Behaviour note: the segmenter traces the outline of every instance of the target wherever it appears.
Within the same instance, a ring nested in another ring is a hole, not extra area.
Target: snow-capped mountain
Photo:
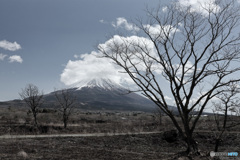
[[[90,110],[108,110],[129,111],[149,111],[151,112],[156,111],[156,106],[153,102],[146,98],[135,93],[129,93],[126,88],[110,79],[98,78],[99,79],[84,80],[79,82],[67,89],[70,94],[76,98],[76,104],[79,109]],[[61,90],[58,90],[45,95],[44,96],[44,102],[43,107],[55,107],[56,103],[56,99],[55,94],[61,94]],[[23,106],[24,102],[21,100],[11,100],[13,101],[1,102],[0,101],[0,105],[7,106]],[[177,108],[173,106],[169,106],[172,111],[178,114]]]
[[[112,90],[116,89],[127,90],[121,85],[116,83],[109,79],[99,78],[93,78],[95,79],[87,80],[83,80],[75,84],[75,87],[79,89],[77,90],[80,90],[85,87],[90,88],[95,88],[93,87],[101,88],[107,90]]]
[[[155,109],[155,105],[149,100],[144,97],[134,93],[128,93],[128,90],[121,85],[109,79],[97,78],[99,79],[84,80],[77,83],[73,86],[67,90],[71,93],[71,94],[77,98],[77,101],[79,108],[83,109],[92,110],[114,110],[137,111],[151,111]],[[47,106],[53,106],[53,104],[56,100],[54,92],[44,96],[45,102],[47,102]],[[60,93],[62,93],[58,91],[54,91]]]

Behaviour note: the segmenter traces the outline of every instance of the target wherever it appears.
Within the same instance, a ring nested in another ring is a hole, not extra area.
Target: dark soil
[[[170,143],[163,139],[163,133],[158,134],[140,135],[110,136],[98,137],[89,137],[49,138],[16,139],[2,139],[0,142],[0,160],[15,160],[19,159],[36,160],[139,160],[144,159],[142,160],[176,159],[180,158],[178,153],[183,152],[185,149],[184,143],[179,139],[174,142]],[[201,151],[201,155],[194,158],[195,159],[211,159],[208,153],[214,149],[214,140],[210,133],[200,133],[195,135],[197,140],[199,143],[199,147]],[[220,147],[220,151],[229,151],[227,152],[239,151],[240,147],[239,141],[240,139],[240,134],[228,134],[224,139]]]

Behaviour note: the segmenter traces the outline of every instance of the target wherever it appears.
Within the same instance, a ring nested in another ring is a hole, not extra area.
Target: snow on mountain
[[[103,78],[94,78],[96,79],[87,80],[83,80],[74,85],[74,87],[78,88],[78,90],[80,90],[85,87],[89,88],[93,88],[96,87],[101,88],[106,90],[110,90],[117,89],[126,90],[123,86],[119,84],[112,81],[112,80],[105,78],[107,79]]]

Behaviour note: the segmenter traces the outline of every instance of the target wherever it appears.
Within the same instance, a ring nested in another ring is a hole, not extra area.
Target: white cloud
[[[173,27],[170,25],[161,26],[158,24],[148,25],[150,24],[143,24],[144,28],[149,32],[151,36],[155,38],[159,37],[160,38],[164,38],[164,31],[165,33],[169,32],[171,34],[168,36],[173,36],[171,35],[175,32],[181,31],[174,27]],[[112,22],[112,26],[115,28],[123,28],[128,31],[131,31],[133,33],[139,32],[141,30],[135,24],[131,23],[128,22],[125,18],[121,17],[119,17],[116,22]],[[163,11],[166,11],[167,9],[167,7],[165,7],[164,6]]]
[[[99,48],[103,50],[110,55],[112,54],[115,55],[114,50],[116,48],[118,48],[118,53],[121,53],[121,49],[125,55],[131,56],[131,62],[134,63],[138,70],[143,71],[145,72],[149,66],[150,64],[151,66],[151,70],[158,74],[162,73],[162,66],[156,63],[156,62],[153,58],[157,58],[157,54],[153,43],[150,39],[144,37],[134,36],[126,37],[122,37],[118,35],[115,35],[115,36],[104,43],[103,44],[99,44]],[[134,70],[131,63],[127,60],[126,59],[126,64],[129,68]],[[124,52],[126,52],[125,47],[126,43],[128,45],[127,48],[127,53]],[[123,64],[125,63],[119,59],[119,61]],[[148,55],[144,54],[148,52]],[[145,61],[144,63],[143,59],[143,56]]]
[[[93,51],[89,54],[85,53],[80,55],[74,55],[75,60],[69,60],[63,71],[61,75],[61,80],[65,85],[76,86],[79,82],[94,79],[102,78],[106,78],[110,79],[116,83],[125,86],[126,82],[130,87],[133,83],[132,80],[126,73],[122,73],[123,70],[109,59],[105,58],[98,58],[102,54],[99,52]],[[125,52],[124,47],[127,43],[128,47],[127,54],[131,55],[131,61],[136,65],[137,69],[143,73],[148,72],[148,67],[151,66],[151,69],[155,75],[159,75],[163,72],[163,67],[154,60],[159,58],[158,57],[156,50],[153,43],[150,39],[143,37],[135,36],[124,37],[116,35],[110,39],[103,43],[98,45],[99,50],[103,50],[109,54],[114,54],[114,48],[118,47],[118,53],[122,51]],[[126,64],[133,73],[134,69],[128,60]],[[189,62],[186,66],[190,68],[193,65]],[[124,64],[124,61],[119,60],[120,63]],[[145,62],[142,61],[143,57],[141,56],[145,56],[144,57]],[[188,72],[190,74],[191,72],[191,68]],[[144,52],[148,52],[147,56]]]
[[[133,24],[128,22],[125,18],[121,17],[118,17],[116,22],[112,22],[112,26],[115,28],[123,28],[127,30],[127,31],[138,32],[140,30],[137,26]]]
[[[93,51],[89,54],[75,55],[73,56],[80,59],[74,60],[69,60],[63,71],[61,75],[61,81],[66,85],[71,86],[76,86],[82,81],[101,78],[106,78],[110,79],[116,83],[126,87],[130,87],[134,84],[132,80],[126,73],[122,73],[123,69],[113,63],[110,59],[104,58],[98,58],[102,54],[99,52]],[[146,48],[152,56],[156,55],[153,43],[148,39],[143,37],[133,36],[127,37],[123,37],[116,35],[104,43],[99,45],[99,47],[103,48],[107,51],[111,52],[109,46],[115,43],[121,45],[126,42],[138,44],[142,47],[146,47]],[[156,74],[160,74],[162,70],[158,65],[152,63],[152,68]],[[146,71],[146,67],[142,61],[136,66],[142,71]],[[141,60],[138,58],[139,53],[136,54],[133,61],[137,63]],[[132,47],[128,48],[133,51],[135,49],[133,45]]]
[[[191,11],[194,12],[203,13],[201,14],[205,15],[209,13],[203,8],[206,8],[212,10],[214,12],[218,12],[220,8],[221,7],[216,4],[216,0],[178,0],[178,3],[183,7],[187,7],[191,6]]]
[[[6,57],[8,56],[5,54],[0,53],[0,60],[2,60],[2,62],[5,58]]]
[[[13,51],[15,51],[21,49],[20,43],[19,45],[17,42],[12,42],[14,43],[5,40],[1,40],[3,41],[0,41],[0,48],[2,48],[6,50]]]
[[[105,23],[106,22],[102,19],[98,21],[101,23]]]
[[[164,96],[165,99],[169,101],[170,101],[174,100],[172,98],[168,96]]]
[[[170,25],[161,26],[158,24],[151,25],[147,24],[142,26],[146,27],[145,28],[145,30],[147,30],[151,36],[152,38],[157,39],[165,39],[166,36],[164,35],[169,33],[168,37],[169,36],[173,36],[171,35],[175,33],[175,32],[179,32],[181,30],[176,29],[178,28],[173,27]]]
[[[166,6],[162,8],[163,13],[164,12],[167,12],[168,8]]]
[[[187,64],[186,62],[184,69],[182,65],[178,64],[174,65],[174,67],[177,71],[177,75],[176,73],[177,76],[182,76],[182,74],[183,68],[185,72],[184,75],[187,76],[192,74],[195,68],[195,66],[191,61],[187,61]]]
[[[80,60],[74,60],[76,61],[69,60],[69,61],[66,66],[61,75],[61,82],[62,82],[66,85],[72,85],[76,86],[79,82],[93,79],[104,78],[110,79],[114,81],[116,83],[123,85],[127,83],[131,82],[130,78],[125,74],[118,72],[122,69],[119,68],[115,65],[108,59],[104,58],[99,58],[99,53],[94,51],[89,54],[84,54],[80,55]]]
[[[21,56],[17,55],[14,55],[9,57],[9,62],[11,63],[15,62],[22,63],[23,62],[23,58],[22,60]]]
[[[74,58],[78,59],[79,58],[82,56],[75,54],[74,53]]]

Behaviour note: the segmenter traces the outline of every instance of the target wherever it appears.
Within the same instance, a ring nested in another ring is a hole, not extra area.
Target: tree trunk
[[[160,110],[159,115],[160,126],[161,124],[162,126],[162,114]]]
[[[217,152],[218,152],[218,148],[220,143],[220,139],[218,137],[215,142],[215,147],[214,151]]]
[[[38,125],[37,122],[37,115],[36,114],[32,114],[34,115],[34,125],[37,126]]]
[[[217,152],[218,151],[218,147],[219,147],[222,136],[225,130],[225,125],[224,128],[221,133],[220,133],[216,139],[215,143],[215,147],[214,151]]]
[[[191,154],[195,155],[199,155],[198,145],[196,141],[191,137],[188,137],[186,138],[187,148],[186,152],[189,156]]]
[[[66,114],[64,112],[63,117],[63,121],[65,130],[67,128],[67,124],[68,118]]]
[[[190,131],[188,132],[183,133],[185,132],[179,132],[180,135],[183,141],[185,141],[185,142],[187,145],[187,150],[184,152],[183,152],[186,156],[191,155],[198,155],[200,154],[198,148],[198,144],[194,139],[192,136],[192,134]]]
[[[64,127],[66,130],[67,126],[67,120],[65,118],[64,123]]]

